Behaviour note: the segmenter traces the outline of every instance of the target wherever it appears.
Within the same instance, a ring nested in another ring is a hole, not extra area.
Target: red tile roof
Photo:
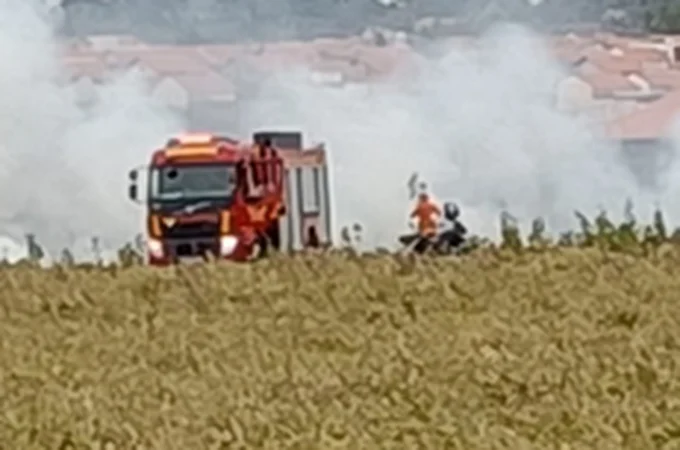
[[[297,66],[305,66],[311,64],[316,55],[316,49],[311,45],[299,42],[284,42],[282,43],[272,43],[265,45],[257,46],[253,46],[243,49],[240,54],[235,54],[233,61],[246,63],[249,67],[265,72],[269,72],[283,70]]]
[[[557,59],[568,64],[575,64],[579,62],[588,61],[602,70],[615,73],[631,73],[639,71],[648,63],[661,64],[665,62],[669,62],[667,53],[661,50],[653,48],[640,48],[634,47],[632,41],[607,41],[603,45],[602,41],[571,41],[563,39],[551,41],[550,49]],[[613,45],[612,42],[615,42],[620,45]]]
[[[126,48],[114,51],[106,52],[112,57],[128,63],[134,62],[138,65],[145,67],[161,75],[170,75],[190,73],[204,73],[210,70],[210,66],[200,53],[198,53],[196,48],[188,47],[179,47],[156,46],[152,47],[136,49],[132,48]]]
[[[623,57],[626,59],[638,61],[641,63],[670,63],[668,53],[659,49],[651,48],[627,48],[623,50],[624,54]]]
[[[412,65],[419,59],[413,50],[407,47],[401,46],[377,47],[363,45],[358,47],[356,57],[369,67],[369,79],[378,79],[386,77],[396,73],[402,70],[410,69]]]
[[[612,139],[624,140],[645,139],[654,139],[661,138],[668,135],[669,129],[680,113],[680,91],[675,91],[652,103],[645,107],[605,124],[605,135]]]
[[[680,89],[680,70],[660,68],[643,68],[643,69],[640,75],[649,82],[651,87],[659,89],[672,90]]]
[[[356,82],[377,80],[394,74],[401,68],[406,66],[412,59],[413,53],[402,48],[394,47],[373,47],[362,44],[344,47],[327,47],[318,49],[308,62],[309,67],[316,71],[335,72],[342,73],[348,81]]]
[[[581,53],[589,62],[605,71],[620,73],[628,73],[639,72],[642,68],[642,62],[636,58],[628,58],[625,53],[621,56],[614,55],[609,51],[595,47],[592,47],[585,50]]]
[[[583,53],[591,46],[593,45],[593,42],[589,40],[572,40],[562,36],[554,37],[548,40],[548,49],[558,60],[568,64],[573,64],[585,57]]]
[[[161,77],[173,77],[197,98],[205,98],[224,92],[230,95],[235,91],[234,80],[229,79],[229,65],[241,63],[257,72],[270,73],[297,66],[310,68],[316,71],[342,73],[347,80],[360,82],[380,79],[416,66],[415,62],[422,58],[409,47],[392,45],[383,47],[368,44],[359,37],[345,39],[328,38],[305,42],[293,41],[262,44],[182,46],[148,46],[122,45],[114,50],[96,51],[82,45],[62,46],[66,71],[96,78],[103,77],[110,68],[127,67],[134,64],[150,69]],[[640,40],[604,34],[598,34],[591,37],[552,36],[546,38],[549,47],[560,60],[569,64],[586,59],[589,71],[576,69],[576,74],[592,86],[596,97],[606,97],[621,91],[636,91],[640,89],[625,75],[636,74],[648,81],[652,87],[670,90],[680,89],[680,70],[653,66],[645,63],[663,63],[667,57],[666,52],[651,48],[636,48]],[[457,41],[474,43],[470,38]]]
[[[193,99],[197,101],[207,100],[232,99],[235,95],[236,89],[233,83],[229,80],[213,71],[200,74],[190,73],[177,75],[170,77],[190,93]]]
[[[196,53],[200,56],[210,65],[214,67],[225,65],[232,61],[236,57],[244,54],[244,49],[240,46],[232,45],[215,44],[211,45],[201,45],[196,47]]]
[[[355,81],[366,81],[388,75],[407,63],[416,55],[407,48],[397,46],[379,47],[369,45],[359,39],[332,39],[328,38],[307,42],[299,42],[295,41],[245,46],[201,46],[198,51],[214,66],[223,67],[240,62],[253,69],[268,72],[294,67],[305,67],[318,71],[343,73],[348,79]]]
[[[621,74],[600,71],[596,72],[577,74],[578,77],[590,85],[593,89],[593,97],[609,97],[618,92],[631,91],[637,91],[641,88],[627,77]]]
[[[104,77],[107,73],[108,69],[102,55],[92,54],[84,54],[80,56],[73,55],[63,58],[62,63],[67,75],[71,77],[78,77],[85,76],[98,79]]]

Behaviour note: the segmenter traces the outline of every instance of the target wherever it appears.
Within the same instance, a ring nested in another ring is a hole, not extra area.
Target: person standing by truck
[[[262,138],[255,142],[252,150],[251,157],[252,185],[256,191],[268,192],[272,190],[272,186],[279,180],[279,169],[275,163],[279,158],[278,152],[273,148],[271,139],[267,138]]]

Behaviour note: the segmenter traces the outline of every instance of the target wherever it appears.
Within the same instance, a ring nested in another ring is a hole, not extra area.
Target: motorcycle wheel
[[[453,253],[453,248],[448,240],[440,240],[435,247],[437,254],[444,255],[449,255]]]
[[[429,239],[420,237],[417,243],[412,249],[413,253],[420,254],[422,254],[421,255],[425,253],[431,248],[432,244],[430,240]]]

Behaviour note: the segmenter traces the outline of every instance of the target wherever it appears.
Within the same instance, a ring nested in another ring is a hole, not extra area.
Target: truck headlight
[[[238,240],[235,236],[229,235],[220,237],[220,254],[224,256],[230,255],[235,251],[238,244]]]
[[[154,239],[148,239],[147,244],[147,248],[149,253],[154,257],[158,258],[162,258],[164,254],[163,244],[162,241]]]

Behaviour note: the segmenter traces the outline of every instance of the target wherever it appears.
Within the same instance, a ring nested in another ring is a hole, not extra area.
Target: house
[[[64,48],[64,66],[81,102],[90,97],[94,87],[116,73],[135,73],[146,85],[150,96],[178,112],[195,127],[206,129],[228,129],[231,123],[237,123],[240,104],[272,75],[297,67],[308,71],[311,82],[341,87],[348,83],[375,83],[400,74],[410,76],[423,58],[404,39],[398,43],[372,43],[363,37],[318,39],[307,42],[295,41],[222,45],[174,46],[149,45],[129,37],[98,36],[71,43]],[[659,146],[660,122],[644,118],[673,101],[680,87],[680,39],[666,36],[627,37],[606,33],[546,37],[546,44],[567,71],[555,87],[555,105],[563,112],[583,117],[603,129],[608,139],[619,139],[628,153],[634,148]],[[459,46],[474,46],[473,37],[450,38]],[[632,137],[630,130],[654,137]]]
[[[192,47],[157,46],[135,45],[113,47],[111,44],[103,49],[93,49],[90,45],[72,46],[68,48],[63,61],[71,83],[80,97],[89,97],[88,101],[93,101],[92,87],[105,82],[113,77],[132,74],[137,77],[151,98],[163,104],[193,125],[207,128],[214,125],[217,117],[227,115],[227,111],[234,103],[236,91],[232,82],[217,72],[198,50]]]
[[[655,101],[643,107],[605,123],[602,130],[604,138],[610,141],[615,141],[620,148],[627,163],[640,182],[645,185],[654,187],[661,183],[667,170],[679,155],[677,144],[680,140],[680,131],[678,119],[680,119],[680,91],[674,91]]]

